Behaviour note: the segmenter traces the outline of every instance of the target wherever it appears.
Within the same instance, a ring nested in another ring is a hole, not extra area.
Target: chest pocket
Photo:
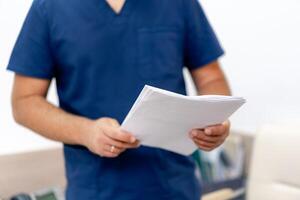
[[[182,74],[183,58],[183,39],[181,31],[179,29],[171,27],[157,27],[155,28],[142,28],[138,30],[138,70],[141,78],[148,80],[149,79],[165,79],[177,77]]]

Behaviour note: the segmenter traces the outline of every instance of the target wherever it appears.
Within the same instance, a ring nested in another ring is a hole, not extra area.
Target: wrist
[[[75,139],[77,145],[78,144],[83,146],[87,146],[88,145],[90,136],[89,136],[92,132],[92,128],[94,125],[95,121],[87,118],[82,118],[81,123],[78,123],[78,127],[79,125],[78,129],[77,127],[78,133]]]

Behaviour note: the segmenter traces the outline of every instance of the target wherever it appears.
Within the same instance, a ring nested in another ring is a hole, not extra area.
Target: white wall
[[[244,96],[249,102],[233,118],[233,125],[235,128],[252,132],[259,126],[264,123],[280,121],[283,119],[300,117],[300,63],[299,59],[300,53],[300,0],[287,0],[283,1],[275,0],[250,0],[246,1],[230,0],[223,1],[211,0],[205,0],[204,4],[211,19],[225,48],[227,53],[225,57],[222,61],[224,68],[232,85],[233,91],[235,95]]]
[[[225,71],[232,86],[234,94],[245,97],[249,102],[240,111],[233,116],[233,128],[253,133],[260,124],[288,118],[300,117],[300,83],[300,62],[297,57],[300,53],[300,17],[298,13],[300,6],[300,0],[287,0],[283,1],[269,0],[250,0],[246,1],[230,0],[225,1],[209,0],[202,0],[203,5],[223,44],[227,53],[222,62]],[[44,139],[17,125],[13,121],[10,106],[10,94],[13,75],[5,71],[11,50],[30,4],[32,0],[0,0],[0,92],[0,154],[10,153],[57,146],[58,144]],[[49,97],[52,102],[57,102],[55,91],[52,86]]]
[[[6,71],[6,66],[8,62],[11,51],[24,19],[31,4],[32,0],[0,0],[0,74],[0,144],[0,155],[4,154],[34,150],[44,148],[50,148],[60,145],[59,143],[51,142],[39,136],[24,128],[19,126],[13,121],[10,103],[10,99],[13,77],[12,73]],[[57,104],[57,100],[55,91],[52,84],[49,96],[50,101]]]

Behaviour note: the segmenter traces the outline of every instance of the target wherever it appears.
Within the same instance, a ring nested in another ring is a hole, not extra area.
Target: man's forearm
[[[225,95],[231,95],[231,93],[228,82],[226,81],[225,77],[221,77],[217,79],[214,79],[204,84],[199,87],[198,88],[198,94],[203,95],[208,94]]]
[[[83,138],[91,123],[91,120],[81,117],[70,114],[55,106],[49,103],[44,97],[37,95],[31,95],[33,96],[23,97],[17,100],[13,101],[13,111],[15,119],[18,123],[38,133],[46,138],[62,142],[69,144],[82,144]]]
[[[192,76],[198,92],[198,94],[203,95],[209,94],[224,95],[231,95],[230,88],[225,76],[225,75],[220,66],[217,60],[205,66],[195,70],[191,71]]]

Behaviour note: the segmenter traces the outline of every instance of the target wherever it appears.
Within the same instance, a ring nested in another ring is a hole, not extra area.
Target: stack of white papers
[[[123,130],[125,130],[133,134],[136,138],[140,140],[142,145],[160,148],[184,155],[189,155],[195,151],[197,147],[190,138],[189,135],[190,130],[197,128],[204,128],[208,126],[222,123],[230,117],[241,105],[245,103],[244,99],[240,97],[214,95],[192,96],[186,96],[146,85],[135,102],[121,126]]]

